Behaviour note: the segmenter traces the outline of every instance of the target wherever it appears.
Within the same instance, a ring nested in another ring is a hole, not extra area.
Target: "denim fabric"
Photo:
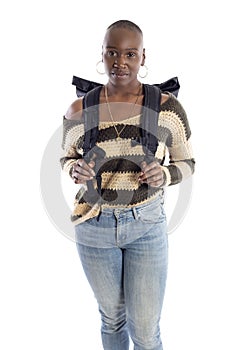
[[[160,197],[153,202],[130,209],[104,209],[100,216],[99,221],[95,218],[89,220],[76,226],[77,247],[84,271],[98,303],[102,321],[101,329],[103,348],[107,350],[129,350],[129,334],[133,342],[135,350],[163,350],[159,324],[165,289],[167,272],[168,248],[166,225],[166,218]]]

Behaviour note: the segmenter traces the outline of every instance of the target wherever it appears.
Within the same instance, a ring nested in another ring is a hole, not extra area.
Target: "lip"
[[[111,72],[112,76],[117,78],[120,79],[124,79],[124,78],[128,77],[129,73],[125,71],[119,70],[115,71],[113,71]]]

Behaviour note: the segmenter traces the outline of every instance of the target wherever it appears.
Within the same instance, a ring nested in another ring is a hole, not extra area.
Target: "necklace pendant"
[[[121,140],[120,136],[117,136],[116,140],[117,142]]]

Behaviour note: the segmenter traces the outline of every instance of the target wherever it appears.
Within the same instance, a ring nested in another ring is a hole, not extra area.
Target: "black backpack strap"
[[[144,92],[144,98],[142,120],[141,142],[145,153],[145,159],[148,163],[154,160],[154,156],[158,146],[157,132],[158,126],[158,118],[160,110],[161,100],[161,90],[156,86],[147,84],[143,84]]]
[[[92,157],[93,153],[92,151],[96,144],[97,139],[99,130],[98,125],[99,127],[99,115],[98,111],[99,101],[99,97],[101,89],[101,85],[88,92],[83,98],[83,107],[84,129],[84,141],[83,146],[84,158],[86,158],[86,161],[90,161],[91,157]]]

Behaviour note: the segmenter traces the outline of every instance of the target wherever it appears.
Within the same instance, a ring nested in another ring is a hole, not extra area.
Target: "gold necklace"
[[[109,103],[107,90],[107,86],[105,85],[104,89],[106,102],[108,109],[110,117],[113,123],[113,126],[117,135],[116,141],[117,140],[118,142],[121,138],[120,136],[121,134],[125,128],[127,124],[124,125],[120,131],[119,132],[115,124],[117,122],[114,119],[112,114],[111,111]],[[131,112],[129,118],[133,115],[134,109],[139,97],[141,89],[142,84],[140,84],[138,92],[135,103],[133,104]]]

